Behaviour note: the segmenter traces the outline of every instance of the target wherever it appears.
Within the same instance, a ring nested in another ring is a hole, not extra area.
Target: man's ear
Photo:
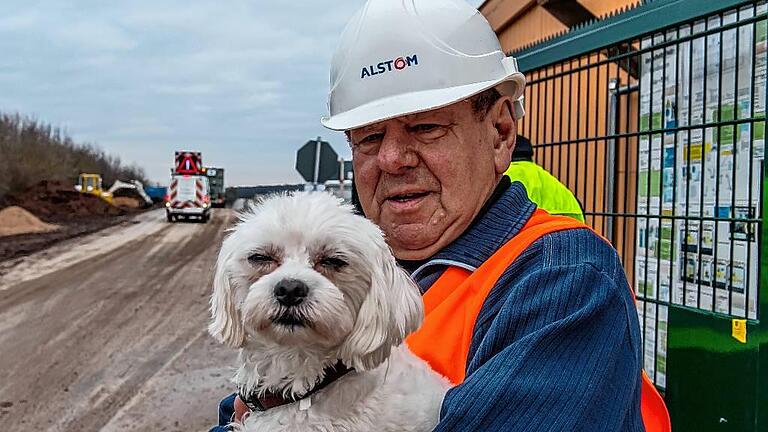
[[[495,167],[498,174],[504,173],[508,168],[511,161],[512,153],[514,149],[517,132],[517,123],[513,113],[513,100],[508,96],[502,96],[494,104],[489,113],[492,125],[496,132],[496,138],[493,144]]]

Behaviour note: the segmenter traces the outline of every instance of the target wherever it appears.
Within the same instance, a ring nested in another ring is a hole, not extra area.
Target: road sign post
[[[317,185],[323,183],[328,180],[335,179],[338,175],[338,156],[328,142],[322,141],[321,137],[317,137],[317,139],[308,141],[297,151],[296,169],[302,176],[304,180],[313,184],[313,189],[317,189]]]
[[[318,136],[316,142],[315,149],[316,147],[315,157],[314,176],[313,185],[316,190],[317,186],[319,175],[320,162],[321,158],[320,159],[322,148],[322,144],[321,137]]]

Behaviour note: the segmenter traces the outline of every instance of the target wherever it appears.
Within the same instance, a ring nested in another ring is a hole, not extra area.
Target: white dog
[[[430,431],[438,421],[440,407],[449,383],[411,353],[402,342],[404,337],[419,327],[424,313],[420,293],[406,273],[398,267],[379,229],[367,219],[353,214],[352,209],[326,193],[303,193],[267,199],[245,214],[224,242],[218,260],[211,303],[212,321],[208,331],[219,341],[240,349],[239,366],[234,378],[242,396],[253,411],[243,423],[245,431],[366,431]]]

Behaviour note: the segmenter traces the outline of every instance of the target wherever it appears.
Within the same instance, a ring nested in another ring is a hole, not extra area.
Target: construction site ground
[[[6,226],[9,222],[0,217],[0,261],[26,256],[62,241],[92,233],[113,225],[130,223],[131,216],[143,210],[135,199],[130,197],[115,197],[115,205],[111,205],[95,195],[79,193],[69,183],[58,181],[41,181],[19,194],[3,197],[0,208],[20,208],[30,213],[31,217],[38,218],[40,223],[56,225],[57,229],[46,232],[36,232],[32,229],[25,231],[23,226],[18,226],[24,221],[10,220],[11,226]],[[3,229],[16,228],[23,234],[9,235],[2,235]]]
[[[61,242],[27,256],[0,260],[0,431],[203,431],[216,422],[218,400],[233,390],[229,381],[236,352],[214,342],[207,334],[208,302],[216,256],[232,212],[218,208],[209,223],[166,223],[163,209],[138,214],[100,231]]]
[[[71,220],[57,224],[59,229],[49,232],[13,235],[14,236],[0,236],[0,261],[23,257],[45,249],[64,240],[71,239],[93,233],[114,225],[122,225],[131,224],[132,215],[124,216],[98,217],[76,220]]]

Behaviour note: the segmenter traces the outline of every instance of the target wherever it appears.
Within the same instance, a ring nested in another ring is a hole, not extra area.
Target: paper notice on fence
[[[661,386],[665,382],[667,303],[678,304],[740,318],[756,318],[759,278],[757,218],[760,214],[765,135],[765,122],[758,120],[766,116],[767,28],[765,20],[703,35],[705,31],[719,28],[753,16],[752,4],[737,12],[733,11],[681,27],[673,32],[643,39],[639,46],[646,49],[677,38],[702,35],[680,43],[644,52],[640,57],[639,86],[639,132],[646,132],[638,138],[637,210],[634,284],[638,297],[638,315],[643,328],[645,367]],[[765,3],[757,6],[757,13],[765,13]]]

